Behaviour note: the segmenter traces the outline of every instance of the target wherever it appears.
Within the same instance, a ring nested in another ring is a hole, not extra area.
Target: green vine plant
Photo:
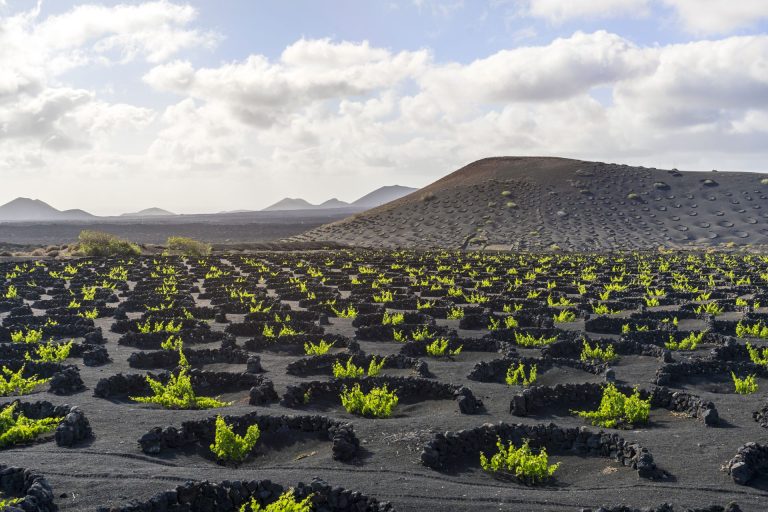
[[[464,346],[462,345],[455,349],[451,350],[448,349],[448,340],[445,338],[438,338],[428,345],[426,347],[427,354],[433,357],[439,357],[458,356],[461,352]]]
[[[570,411],[575,414],[590,421],[592,425],[608,428],[630,427],[648,422],[650,411],[650,398],[642,401],[638,388],[634,389],[633,394],[629,396],[623,394],[613,384],[609,384],[604,388],[600,404],[596,411]]]
[[[556,341],[558,336],[546,337],[543,335],[538,338],[529,333],[523,333],[515,332],[514,335],[516,344],[525,347],[536,347],[548,345]]]
[[[399,399],[395,393],[389,391],[386,385],[382,387],[374,387],[367,394],[362,392],[359,384],[355,384],[351,389],[344,387],[340,396],[343,407],[350,413],[366,417],[377,418],[386,418],[391,416],[393,409],[397,406]]]
[[[317,345],[311,342],[304,342],[304,350],[306,355],[324,355],[334,346],[335,342],[329,344],[325,340],[321,340]]]
[[[39,343],[43,337],[43,333],[42,329],[37,330],[33,329],[29,329],[26,333],[19,331],[15,331],[11,333],[11,341],[15,343],[25,343],[30,344]]]
[[[698,333],[692,332],[687,336],[678,342],[676,342],[673,335],[669,335],[669,341],[665,343],[665,347],[670,350],[684,350],[688,351],[697,349],[698,344],[702,342],[705,332],[703,331]]]
[[[596,344],[593,348],[586,340],[583,340],[583,348],[580,357],[580,361],[592,361],[597,360],[606,362],[610,362],[618,359],[618,355],[615,352],[614,346],[610,344],[603,348]]]
[[[768,366],[768,347],[763,347],[762,349],[754,347],[747,341],[746,346],[750,359],[754,363],[763,366]]]
[[[537,379],[537,365],[532,365],[528,371],[528,375],[526,375],[525,365],[523,363],[519,363],[518,367],[513,364],[509,367],[506,374],[505,381],[508,385],[518,385],[529,386],[535,383]]]
[[[732,379],[734,383],[736,393],[745,395],[755,393],[758,389],[758,384],[755,375],[749,375],[745,378],[741,379],[736,376],[734,372],[731,372]]]
[[[279,497],[276,501],[263,507],[256,498],[251,498],[251,501],[241,506],[238,512],[310,512],[312,508],[311,500],[314,494],[309,495],[301,501],[296,501],[293,489],[289,489]]]
[[[482,451],[480,455],[480,464],[482,469],[488,472],[513,477],[522,483],[529,485],[535,485],[549,480],[560,466],[560,463],[550,465],[547,452],[544,447],[535,456],[529,445],[529,441],[525,440],[522,446],[517,449],[511,441],[505,446],[499,437],[496,444],[497,452],[489,458]]]
[[[448,311],[447,315],[447,319],[450,320],[455,320],[464,318],[465,314],[463,309],[458,307],[454,308],[452,308]]]
[[[147,397],[130,397],[130,399],[140,403],[153,403],[169,409],[205,409],[223,407],[231,404],[231,402],[224,402],[212,397],[197,396],[192,387],[191,379],[188,374],[190,366],[183,352],[179,350],[180,359],[179,364],[180,369],[176,375],[172,374],[167,384],[163,384],[147,375],[146,379],[154,395]]]
[[[768,327],[761,321],[751,325],[743,324],[740,320],[735,329],[737,337],[742,338],[750,337],[753,338],[768,339]]]
[[[30,361],[52,362],[54,363],[61,362],[68,358],[72,347],[74,343],[74,339],[65,344],[39,344],[34,350],[34,358],[28,351],[25,355],[25,360]]]
[[[382,318],[382,325],[393,325],[393,326],[401,324],[405,322],[405,318],[404,313],[391,313],[385,312]]]
[[[183,349],[183,341],[181,337],[173,334],[171,334],[166,340],[161,343],[161,349],[169,351],[179,351]]]
[[[364,368],[354,364],[351,356],[343,366],[338,360],[334,361],[332,369],[335,378],[357,378],[361,377],[366,373]],[[378,376],[385,362],[385,358],[383,358],[377,362],[375,355],[370,362],[368,367],[367,374],[369,377]]]
[[[248,426],[247,430],[244,437],[234,433],[232,429],[221,416],[217,416],[215,424],[215,435],[214,442],[209,447],[212,453],[216,456],[218,460],[223,461],[239,463],[245,460],[252,452],[260,437],[261,433],[258,424]]]
[[[25,395],[30,393],[37,387],[50,381],[50,378],[44,379],[39,379],[36,375],[26,378],[22,376],[25,369],[25,364],[18,371],[14,372],[7,367],[3,367],[2,371],[4,375],[0,375],[0,396],[8,396],[13,394],[20,395]]]
[[[0,497],[0,510],[2,510],[7,507],[20,503],[23,499],[21,498],[3,498],[1,494]]]
[[[63,418],[57,417],[37,419],[38,420],[28,418],[21,412],[15,415],[17,403],[12,403],[0,411],[0,448],[4,448],[22,443],[28,443],[43,434],[48,433],[56,429],[56,428]]]

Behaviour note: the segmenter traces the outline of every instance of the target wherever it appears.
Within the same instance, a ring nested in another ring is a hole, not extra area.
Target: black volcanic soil
[[[75,357],[66,362],[77,365],[88,390],[69,397],[42,392],[25,397],[26,401],[42,400],[78,405],[87,414],[96,437],[92,442],[72,448],[60,448],[51,442],[0,450],[0,463],[32,468],[51,482],[61,511],[93,511],[98,506],[119,506],[134,498],[142,500],[188,480],[269,479],[289,486],[318,476],[331,483],[391,502],[398,511],[442,510],[577,511],[581,507],[624,504],[639,508],[673,501],[678,506],[705,506],[737,501],[745,512],[764,511],[768,502],[768,489],[761,479],[749,486],[737,486],[720,468],[744,442],[766,440],[766,433],[750,415],[765,402],[766,379],[760,379],[761,392],[747,397],[729,393],[710,393],[699,379],[676,383],[679,388],[715,402],[724,424],[710,429],[700,421],[654,409],[651,426],[618,432],[624,438],[649,448],[657,464],[675,477],[673,481],[661,482],[639,479],[636,472],[607,458],[562,456],[552,458],[563,463],[554,485],[536,488],[493,479],[475,467],[442,473],[423,466],[419,461],[422,445],[437,433],[476,427],[489,422],[556,423],[562,427],[585,426],[581,419],[559,413],[520,418],[508,414],[510,397],[523,388],[466,379],[476,362],[498,359],[501,355],[491,352],[465,352],[452,361],[423,357],[437,381],[466,385],[485,403],[485,411],[476,415],[460,414],[454,400],[434,400],[399,406],[391,419],[372,420],[349,415],[338,405],[329,409],[311,405],[294,410],[274,404],[264,407],[249,406],[247,391],[225,395],[236,404],[217,411],[171,411],[125,401],[111,401],[92,396],[98,380],[119,373],[140,373],[128,366],[127,358],[136,349],[116,343],[120,335],[109,330],[115,320],[109,317],[95,320],[107,339],[106,345],[113,362],[104,366],[88,367]],[[196,455],[172,453],[158,457],[145,455],[140,450],[136,440],[153,426],[180,426],[182,421],[207,418],[219,412],[234,415],[258,410],[261,414],[321,414],[352,422],[365,454],[353,464],[333,460],[328,442],[305,441],[275,450],[269,449],[239,468],[223,467]],[[278,277],[252,270],[241,256],[213,258],[207,263],[243,276],[257,276],[246,286],[264,299],[280,298],[274,283],[297,275],[319,293],[335,290],[307,277],[303,260],[320,269],[326,260],[334,263],[326,275],[369,278],[358,275],[358,265],[370,265],[386,275],[408,277],[404,270],[391,270],[392,258],[384,253],[292,253],[256,254],[249,257],[265,263]],[[614,366],[618,382],[649,388],[661,361],[654,357],[626,355]],[[298,377],[286,374],[286,366],[298,357],[261,350],[261,362],[279,395],[298,382],[330,378],[326,376]],[[602,382],[602,376],[557,366],[541,375],[541,384]],[[558,280],[563,288],[573,277],[556,277],[557,265],[537,277],[536,285],[525,285],[516,292],[486,293],[512,303],[550,280]],[[208,270],[189,261],[190,285],[200,286],[204,294],[228,284],[201,277]],[[384,339],[359,343],[366,354],[396,354],[403,345]],[[465,260],[478,272],[495,265],[494,274],[507,277],[506,268],[524,269],[515,256],[505,263]],[[324,333],[356,337],[351,319],[332,318]],[[732,287],[718,278],[718,290],[738,296],[752,297],[763,294],[761,286]],[[460,338],[478,338],[488,334],[488,329],[460,330],[458,320],[437,320],[435,324],[455,329]],[[767,264],[740,262],[739,275],[757,276]],[[606,283],[615,259],[596,264],[595,271]],[[561,336],[584,329],[584,319],[561,326]],[[687,330],[703,330],[707,324],[706,317],[685,320]],[[215,364],[209,367],[220,371],[243,371],[242,365]],[[211,301],[194,292],[189,294],[197,306],[211,306]],[[680,299],[677,304],[652,310],[674,312],[691,301]],[[414,266],[425,261],[419,253],[406,256],[407,265]],[[657,275],[656,287],[669,285],[669,272]],[[521,355],[538,357],[541,350],[517,348]],[[643,295],[644,288],[634,288],[623,294],[626,298]],[[588,334],[593,339],[617,340],[619,335]],[[303,310],[293,298],[281,301],[295,310]],[[229,322],[242,322],[245,315],[228,313]],[[684,255],[670,271],[685,271]],[[142,259],[143,275],[147,276],[152,259]],[[132,273],[128,293],[136,288],[137,273]],[[209,322],[213,330],[223,330],[228,324]],[[546,289],[538,300],[540,307],[546,307]],[[733,311],[723,318],[740,318],[744,315]],[[242,347],[249,337],[237,337],[237,344]],[[696,353],[706,358],[709,344]],[[343,290],[338,298],[349,298],[350,290]],[[14,265],[0,266],[3,276]],[[21,288],[27,277],[14,278]],[[627,310],[617,316],[627,318],[633,311]],[[45,315],[47,311],[37,308],[35,315]],[[0,318],[9,321],[9,313],[1,313]],[[674,353],[676,361],[688,355]],[[341,268],[346,261],[352,268]]]
[[[605,250],[638,248],[708,246],[731,243],[738,245],[764,245],[768,240],[768,182],[762,184],[763,174],[736,172],[685,172],[556,158],[532,157],[499,157],[483,159],[468,165],[422,189],[396,201],[295,237],[304,241],[330,240],[355,246],[371,247],[444,248],[480,247],[504,249],[543,249],[554,245],[567,250]]]
[[[325,224],[347,217],[351,209],[333,209],[318,211],[279,212],[253,212],[247,213],[173,216],[169,217],[96,219],[91,221],[49,222],[26,222],[0,223],[0,245],[4,242],[31,246],[64,244],[74,242],[81,230],[90,229],[108,232],[137,243],[162,244],[171,236],[186,236],[216,244],[251,243],[268,242],[290,237]]]

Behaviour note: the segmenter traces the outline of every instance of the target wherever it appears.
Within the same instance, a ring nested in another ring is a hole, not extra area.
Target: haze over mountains
[[[364,247],[449,248],[485,247],[503,249],[544,249],[554,246],[570,250],[617,250],[714,245],[726,243],[768,245],[768,179],[765,174],[740,172],[686,172],[557,158],[527,157],[498,157],[476,161],[423,188],[419,192],[294,237],[294,241],[316,242],[329,241]]]
[[[298,210],[321,209],[344,208],[371,208],[382,205],[405,196],[419,189],[397,185],[380,187],[379,188],[350,203],[333,198],[315,206],[302,198],[285,198],[272,205],[265,208],[261,211],[279,211]]]
[[[20,197],[0,206],[0,222],[56,222],[79,221],[96,221],[102,219],[112,219],[115,217],[99,217],[79,209],[71,210],[59,210],[40,200]],[[290,211],[294,212],[339,209],[354,209],[358,210],[374,207],[404,196],[418,189],[396,185],[382,187],[351,203],[347,203],[334,198],[319,205],[313,205],[303,199],[294,199],[286,198],[261,211],[270,212]],[[157,207],[153,207],[136,212],[122,214],[116,218],[126,221],[137,219],[147,220],[152,219],[163,220],[183,217],[171,212]],[[222,212],[218,214],[200,214],[199,216],[231,215],[257,213],[250,210],[240,210],[231,212]],[[184,215],[187,217],[199,215]]]

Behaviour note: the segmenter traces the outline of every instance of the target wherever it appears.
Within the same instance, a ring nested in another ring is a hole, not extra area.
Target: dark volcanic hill
[[[764,174],[739,172],[686,172],[548,157],[498,157],[480,160],[466,166],[414,193],[379,207],[315,229],[292,239],[306,241],[332,241],[366,247],[437,247],[452,248],[483,247],[505,249],[541,249],[556,245],[563,249],[580,250],[635,249],[713,245],[732,242],[738,245],[768,244],[768,180]]]
[[[95,218],[94,216],[82,210],[77,209],[61,211],[40,200],[19,197],[1,206],[0,207],[0,222],[41,221],[76,220],[83,220]]]

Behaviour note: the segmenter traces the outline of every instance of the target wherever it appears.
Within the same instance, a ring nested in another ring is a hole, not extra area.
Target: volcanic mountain
[[[291,239],[303,241],[334,241],[362,247],[451,248],[546,249],[554,246],[573,250],[643,249],[733,243],[739,245],[768,245],[768,176],[756,173],[736,172],[687,172],[549,157],[497,157],[476,161],[416,192],[379,207],[309,231]]]
[[[285,198],[272,205],[265,208],[261,211],[283,211],[306,210],[337,209],[348,208],[354,211],[358,211],[379,206],[402,197],[418,189],[396,185],[391,186],[384,186],[369,193],[351,203],[348,203],[335,198],[330,199],[316,206],[301,198]]]
[[[93,219],[94,216],[82,210],[76,209],[61,211],[40,200],[19,197],[1,206],[0,207],[0,222],[52,221],[79,220]]]
[[[157,207],[152,207],[137,212],[131,213],[125,213],[120,216],[123,217],[156,217],[173,216],[177,214]]]

